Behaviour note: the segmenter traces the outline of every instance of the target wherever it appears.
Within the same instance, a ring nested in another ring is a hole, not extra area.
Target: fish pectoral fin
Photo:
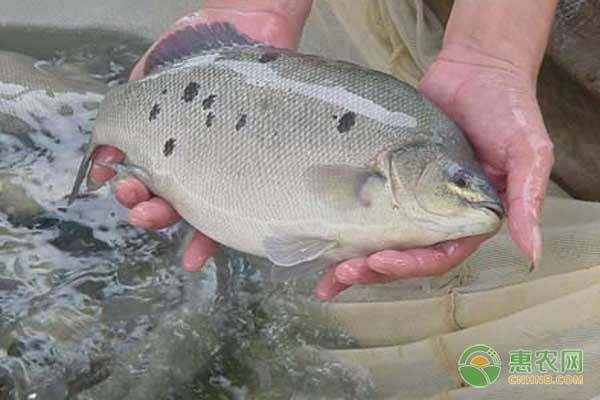
[[[277,237],[271,236],[264,239],[263,244],[268,259],[276,265],[283,267],[290,267],[316,260],[328,251],[337,246],[337,241],[320,238],[306,237]]]
[[[309,191],[317,194],[329,203],[337,206],[348,207],[356,207],[358,206],[367,207],[372,203],[374,193],[385,185],[385,178],[367,167],[362,168],[345,165],[315,165],[308,168],[303,174],[305,182],[308,187]]]

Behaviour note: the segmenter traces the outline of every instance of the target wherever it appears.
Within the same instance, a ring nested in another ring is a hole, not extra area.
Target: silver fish
[[[471,148],[458,127],[442,111],[408,85],[388,75],[353,64],[259,46],[240,38],[230,25],[218,24],[208,28],[213,34],[227,37],[201,52],[152,72],[145,78],[110,90],[100,108],[90,148],[83,161],[71,199],[75,198],[97,145],[114,145],[126,153],[126,168],[159,196],[168,200],[185,220],[211,238],[234,249],[263,257],[282,267],[332,263],[389,248],[401,249],[426,246],[452,239],[491,232],[499,227],[503,211],[498,195],[477,164]],[[229,40],[234,46],[222,47]]]

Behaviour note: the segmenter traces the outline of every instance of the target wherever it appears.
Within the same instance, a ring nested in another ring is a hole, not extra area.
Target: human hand
[[[553,146],[546,131],[535,93],[535,76],[523,69],[504,60],[492,57],[469,48],[449,46],[445,48],[430,67],[420,85],[420,91],[440,107],[461,126],[472,145],[485,172],[495,185],[503,200],[507,213],[508,225],[512,238],[528,258],[535,264],[539,261],[542,245],[539,223],[542,202],[553,162]],[[364,258],[347,261],[330,271],[317,289],[322,298],[330,298],[353,284],[380,283],[408,277],[433,275],[443,273],[458,264],[475,251],[487,236],[479,236],[444,243],[427,248],[404,251],[384,251]]]
[[[515,242],[534,263],[538,263],[541,252],[541,234],[538,226],[542,201],[553,162],[552,144],[547,134],[535,95],[537,75],[545,50],[558,0],[542,2],[524,2],[520,0],[504,0],[500,2],[483,2],[471,0],[455,0],[445,32],[443,49],[427,72],[419,89],[462,127],[485,171],[493,181],[504,200],[510,232]],[[329,271],[316,289],[321,298],[330,298],[351,285],[358,283],[386,282],[395,279],[443,273],[459,263],[478,248],[485,237],[472,237],[433,246],[429,248],[404,251],[384,251],[365,258],[348,261]]]
[[[243,0],[208,0],[204,9],[181,19],[164,32],[138,63],[132,72],[131,79],[141,79],[144,75],[144,68],[147,55],[158,46],[169,46],[174,33],[181,29],[216,22],[229,22],[241,32],[254,40],[276,48],[296,48],[300,39],[304,23],[312,4],[312,0],[289,0],[285,1],[257,0],[250,2]],[[154,196],[144,184],[134,178],[126,178],[114,184],[113,189],[117,200],[124,206],[130,209],[129,221],[134,225],[148,229],[159,229],[172,225],[181,219],[173,207],[164,199]],[[184,253],[182,263],[187,271],[199,271],[207,260],[212,256],[216,248],[216,244],[200,232],[195,232]],[[124,154],[114,147],[104,146],[95,151],[95,161],[106,163],[119,162],[124,158]],[[91,187],[98,186],[115,175],[115,171],[95,163],[90,170]]]
[[[449,46],[438,57],[421,83],[420,90],[435,103],[448,113],[463,129],[473,147],[485,172],[495,185],[503,200],[507,214],[508,227],[513,240],[533,263],[537,264],[541,255],[542,243],[539,225],[542,204],[554,160],[552,143],[548,135],[536,97],[536,85],[537,75],[515,64],[460,46]]]

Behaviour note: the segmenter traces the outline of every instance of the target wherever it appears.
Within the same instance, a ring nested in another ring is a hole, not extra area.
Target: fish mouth
[[[473,206],[486,209],[492,212],[501,220],[503,219],[505,213],[504,209],[500,203],[492,201],[483,201],[479,202],[473,203]]]

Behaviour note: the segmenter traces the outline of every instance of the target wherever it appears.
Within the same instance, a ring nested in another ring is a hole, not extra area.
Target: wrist
[[[447,26],[443,46],[447,53],[458,59],[468,62],[489,64],[524,73],[535,82],[545,51],[556,8],[557,0],[546,0],[542,2],[537,2],[517,0],[505,0],[494,2],[475,0],[455,0]]]
[[[433,63],[440,64],[452,64],[457,69],[468,75],[471,70],[484,71],[492,71],[506,75],[510,75],[515,79],[535,87],[538,73],[541,63],[526,57],[520,57],[513,52],[511,53],[488,49],[483,49],[472,43],[460,41],[447,40]]]
[[[444,47],[430,66],[419,84],[419,90],[452,117],[455,121],[460,122],[463,118],[462,112],[473,107],[473,104],[468,105],[472,99],[481,98],[491,95],[489,88],[493,88],[492,92],[508,92],[516,99],[527,99],[532,102],[536,103],[536,77],[526,68],[506,59],[485,53],[470,47],[454,45]]]

